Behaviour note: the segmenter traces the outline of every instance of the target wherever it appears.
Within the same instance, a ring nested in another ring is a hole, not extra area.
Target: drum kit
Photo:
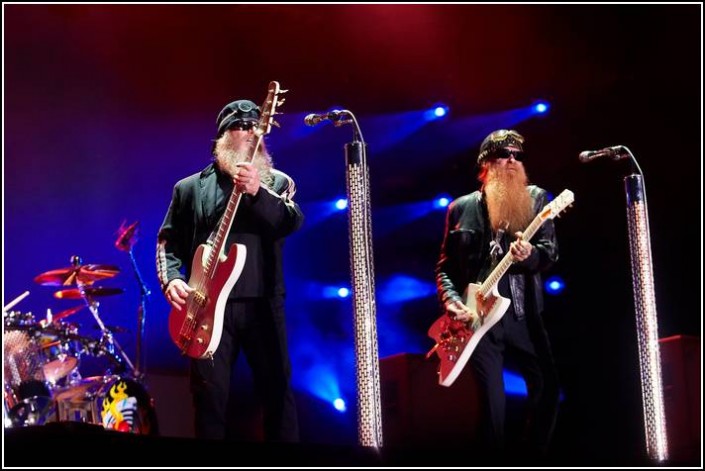
[[[26,292],[3,308],[4,424],[6,428],[42,425],[52,422],[83,422],[101,426],[106,429],[143,434],[157,434],[157,422],[153,401],[143,383],[143,375],[132,363],[112,334],[118,330],[103,323],[98,311],[97,299],[122,293],[123,289],[98,286],[94,283],[115,277],[120,269],[112,265],[82,264],[79,257],[72,257],[71,266],[45,272],[33,279],[38,285],[62,288],[54,293],[55,298],[65,300],[83,300],[84,303],[53,314],[48,309],[46,318],[37,320],[33,314],[10,309],[30,293]],[[85,307],[90,311],[100,330],[100,336],[79,335],[79,325],[67,321]],[[89,358],[108,360],[102,375],[84,377],[80,374],[82,361]]]

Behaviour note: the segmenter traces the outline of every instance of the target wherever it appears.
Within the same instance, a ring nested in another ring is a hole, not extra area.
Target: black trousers
[[[480,438],[484,449],[491,453],[501,452],[506,448],[505,437],[506,401],[503,369],[506,359],[516,366],[526,383],[528,396],[523,434],[519,442],[525,452],[540,456],[546,454],[555,426],[558,411],[559,395],[558,378],[547,333],[539,315],[529,313],[525,318],[518,320],[511,306],[503,317],[481,340],[472,355],[471,360],[476,378],[483,392]]]
[[[230,396],[231,375],[241,349],[251,370],[256,394],[262,406],[264,437],[266,441],[297,442],[299,437],[297,410],[290,382],[290,364],[287,346],[283,298],[257,298],[241,301],[229,301],[225,308],[222,338],[212,360],[191,360],[191,388],[195,413],[195,437],[218,439],[227,438],[227,409]]]

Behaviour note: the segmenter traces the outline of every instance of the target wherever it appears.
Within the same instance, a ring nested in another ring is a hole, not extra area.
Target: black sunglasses
[[[241,121],[229,126],[227,129],[230,130],[235,130],[246,131],[251,129],[255,127],[257,123],[252,121]]]
[[[491,157],[498,159],[507,159],[512,157],[519,162],[523,162],[525,157],[524,152],[517,150],[513,150],[502,148],[493,153]]]

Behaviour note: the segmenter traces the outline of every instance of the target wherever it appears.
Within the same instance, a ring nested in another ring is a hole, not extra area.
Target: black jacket
[[[245,244],[247,252],[243,270],[229,298],[255,297],[284,295],[285,291],[282,267],[282,249],[284,237],[296,231],[302,225],[304,217],[299,207],[292,199],[296,190],[293,180],[282,172],[272,169],[273,183],[268,187],[260,186],[257,195],[243,195],[236,213],[225,246],[225,255],[233,243]],[[202,171],[179,181],[174,188],[171,202],[158,236],[157,259],[157,269],[162,291],[166,288],[169,281],[175,278],[188,279],[191,270],[193,255],[199,245],[205,243],[219,222],[233,188],[232,180],[211,164]]]
[[[445,231],[440,257],[436,267],[436,280],[439,299],[443,305],[449,299],[462,300],[461,296],[469,283],[482,283],[494,267],[490,262],[490,243],[493,237],[485,199],[479,190],[458,198],[448,207]],[[530,241],[534,248],[530,257],[522,262],[512,264],[507,274],[511,291],[511,301],[517,316],[523,317],[526,307],[536,313],[543,312],[543,296],[541,272],[551,267],[558,259],[558,248],[553,221],[549,219],[544,222]],[[534,202],[534,214],[538,214],[546,204],[546,191],[534,185],[529,185],[528,190]],[[507,234],[502,245],[506,249],[510,241],[515,239],[514,234]]]

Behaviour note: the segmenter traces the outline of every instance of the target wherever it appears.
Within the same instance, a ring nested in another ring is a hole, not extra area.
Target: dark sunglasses
[[[247,131],[255,127],[257,123],[252,121],[240,121],[228,127],[229,130],[234,130]]]
[[[502,148],[493,153],[491,157],[498,159],[507,159],[512,157],[519,162],[523,162],[525,158],[524,152],[517,150],[513,150]]]

